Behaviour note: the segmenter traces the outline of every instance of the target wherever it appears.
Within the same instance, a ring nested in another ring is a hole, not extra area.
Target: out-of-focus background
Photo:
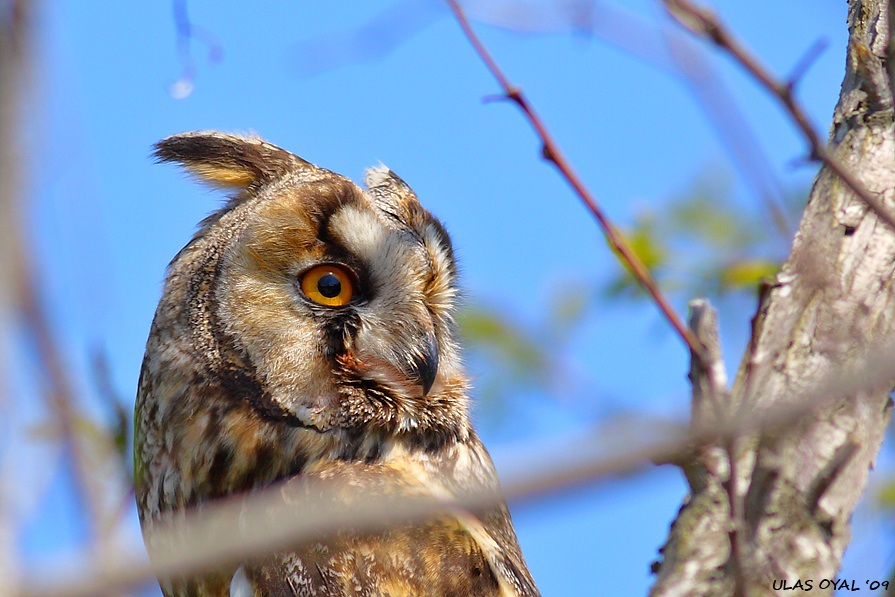
[[[466,306],[461,316],[476,393],[475,420],[501,471],[525,471],[519,454],[591,451],[595,429],[607,450],[632,446],[649,436],[652,423],[687,421],[689,409],[688,353],[649,301],[636,291],[591,218],[552,166],[541,158],[539,142],[514,105],[496,97],[501,91],[475,54],[445,4],[439,1],[247,2],[46,0],[35,4],[29,77],[20,124],[26,224],[42,300],[78,396],[76,433],[119,440],[120,451],[92,450],[101,501],[85,499],[74,461],[43,395],[44,385],[27,337],[16,345],[10,396],[0,402],[0,511],[11,562],[26,576],[78,555],[98,535],[139,543],[139,527],[127,488],[128,429],[142,353],[167,263],[223,196],[187,181],[174,167],[153,165],[149,147],[165,135],[191,130],[253,131],[321,166],[360,180],[365,167],[384,163],[405,179],[451,232],[460,263]],[[734,372],[747,340],[759,280],[785,258],[816,167],[805,161],[805,145],[776,103],[730,62],[681,31],[654,1],[604,2],[487,0],[466,2],[473,25],[511,79],[523,89],[591,190],[654,271],[680,313],[694,294],[709,296],[719,307],[728,370]],[[677,469],[645,466],[642,472],[511,506],[523,549],[544,595],[638,595],[651,584],[649,569],[687,490]],[[710,4],[760,61],[783,78],[797,76],[797,95],[821,132],[828,129],[844,69],[846,32],[844,0],[719,0]],[[885,447],[864,503],[854,517],[855,541],[846,555],[842,578],[884,580],[893,565],[891,515],[884,507],[892,447]],[[160,594],[152,583],[142,593]]]

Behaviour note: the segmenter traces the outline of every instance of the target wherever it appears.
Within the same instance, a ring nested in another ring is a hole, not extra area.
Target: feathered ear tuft
[[[154,155],[158,162],[171,162],[180,164],[191,174],[205,183],[221,187],[239,189],[262,186],[295,171],[317,170],[317,167],[291,153],[254,136],[246,137],[211,131],[201,131],[178,134],[165,138],[154,145]]]
[[[371,197],[378,208],[407,223],[412,225],[424,211],[421,206],[415,193],[403,179],[383,165],[368,169],[365,174],[365,183],[367,195]]]

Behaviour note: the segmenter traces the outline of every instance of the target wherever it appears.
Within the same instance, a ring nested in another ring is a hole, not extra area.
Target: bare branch
[[[798,85],[819,57],[826,49],[828,45],[828,41],[823,38],[816,41],[801,58],[791,72],[787,80],[789,85],[793,90]]]
[[[691,41],[678,32],[666,29],[665,37],[674,64],[668,67],[683,79],[699,103],[706,117],[715,129],[731,154],[734,163],[741,171],[745,183],[753,188],[767,211],[780,239],[784,240],[788,248],[794,231],[794,224],[790,222],[785,209],[781,187],[773,172],[766,154],[762,150],[755,136],[738,107],[734,97]]]
[[[521,89],[512,84],[475,33],[458,0],[447,0],[464,33],[479,56],[504,91],[505,97],[515,103],[523,113],[541,140],[543,157],[554,164],[598,222],[610,246],[619,256],[625,266],[652,298],[661,312],[693,354],[702,355],[703,347],[687,328],[662,293],[651,273],[610,220],[564,156],[542,121],[524,95]]]
[[[296,42],[288,53],[292,71],[299,76],[306,77],[350,64],[357,64],[381,58],[395,49],[414,35],[444,16],[444,11],[439,2],[421,2],[417,0],[395,0],[363,24],[345,31],[324,34]]]
[[[832,154],[813,127],[805,111],[796,100],[793,91],[795,81],[778,81],[736,40],[730,32],[711,11],[685,0],[662,0],[670,15],[691,32],[707,39],[726,52],[738,63],[763,87],[779,100],[808,143],[811,158],[819,160],[831,170],[886,223],[895,230],[895,215],[891,214],[876,195]],[[857,49],[855,56],[861,61],[864,50]],[[860,65],[871,71],[868,58]],[[888,107],[892,108],[892,93],[888,98]]]
[[[689,38],[675,28],[660,28],[623,6],[588,1],[565,3],[518,0],[496,1],[471,3],[468,10],[472,20],[516,32],[549,34],[558,32],[593,35],[635,57],[684,81],[730,153],[734,165],[740,171],[743,181],[760,199],[781,240],[789,246],[795,226],[787,216],[783,200],[783,191],[771,168],[767,157],[739,108],[735,99],[711,65]]]

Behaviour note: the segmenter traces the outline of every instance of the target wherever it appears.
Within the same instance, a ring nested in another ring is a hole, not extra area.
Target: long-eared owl
[[[250,492],[282,480],[340,478],[403,494],[443,496],[498,488],[493,464],[468,419],[468,386],[455,336],[456,269],[451,242],[442,224],[423,208],[408,185],[384,166],[367,171],[364,188],[258,138],[199,131],[168,137],[154,147],[158,161],[178,163],[199,180],[233,192],[227,204],[204,220],[196,234],[170,263],[162,296],[150,331],[139,383],[135,417],[135,475],[138,510],[151,555],[153,526],[179,512],[228,495]],[[165,594],[171,596],[441,596],[535,596],[539,594],[523,559],[507,508],[503,504],[475,514],[454,512],[376,532],[344,531],[197,576],[160,580]]]

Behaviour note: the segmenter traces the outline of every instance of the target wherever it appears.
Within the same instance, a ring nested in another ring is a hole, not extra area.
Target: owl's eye
[[[327,264],[313,267],[301,275],[300,282],[300,287],[305,296],[314,302],[326,306],[337,307],[346,305],[353,297],[352,277],[344,268],[336,265]]]

